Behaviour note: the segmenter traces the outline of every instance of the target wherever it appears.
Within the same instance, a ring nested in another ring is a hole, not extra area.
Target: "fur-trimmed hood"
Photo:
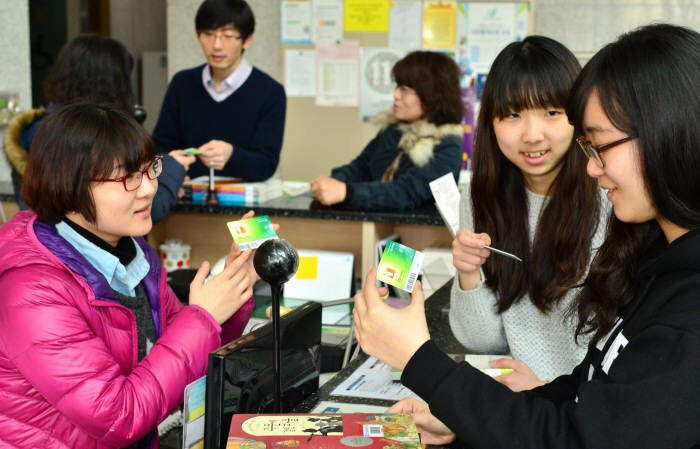
[[[421,167],[425,165],[432,159],[434,147],[445,137],[451,135],[462,136],[463,132],[461,124],[450,124],[436,125],[425,120],[420,120],[409,123],[400,121],[396,119],[392,110],[388,110],[378,114],[372,119],[372,123],[384,129],[392,125],[397,125],[398,129],[403,132],[398,145],[400,149],[407,155],[414,165]]]
[[[4,147],[8,159],[16,171],[23,177],[27,160],[27,152],[22,146],[20,142],[22,131],[25,127],[33,122],[37,118],[41,116],[45,113],[45,109],[42,107],[28,110],[22,112],[11,119],[7,127],[4,139]]]

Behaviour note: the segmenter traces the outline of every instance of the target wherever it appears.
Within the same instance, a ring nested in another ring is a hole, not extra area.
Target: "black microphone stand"
[[[268,283],[271,289],[272,303],[271,318],[273,322],[273,361],[274,383],[273,387],[274,399],[274,413],[282,413],[281,395],[282,391],[281,374],[281,350],[280,319],[280,301],[283,284],[289,280],[297,271],[299,260],[297,251],[288,241],[280,239],[272,239],[264,242],[261,246],[257,248],[253,263],[256,271],[262,280]]]

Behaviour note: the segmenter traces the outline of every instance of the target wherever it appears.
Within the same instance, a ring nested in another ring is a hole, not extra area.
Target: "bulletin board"
[[[288,95],[288,102],[284,142],[281,155],[281,174],[284,179],[308,181],[320,175],[329,175],[332,168],[347,163],[357,156],[367,143],[376,135],[378,128],[369,122],[363,122],[359,105],[323,106],[318,104],[318,97],[292,96]],[[280,1],[281,82],[286,85],[286,51],[309,52],[316,49],[315,43],[308,43],[309,39],[314,40],[313,33],[306,33],[302,26],[293,30],[296,20],[286,20],[282,10],[291,3]],[[382,31],[353,32],[343,30],[342,41],[357,41],[364,57],[368,49],[380,49],[397,50],[390,43],[390,39],[401,39],[401,34]],[[435,31],[434,43],[456,46],[458,37],[444,31],[444,27],[439,24],[446,16],[437,6],[428,11],[425,4],[440,5],[441,1],[387,0],[390,9],[405,7],[402,3],[419,3],[425,14],[430,14]],[[380,62],[367,66],[367,70],[379,70],[379,76],[384,76],[385,67],[389,67],[409,50],[404,50],[393,57],[389,54],[378,55]],[[375,8],[368,12],[368,29],[378,29],[383,19],[370,14]],[[527,2],[527,31],[532,30],[533,2]],[[344,0],[356,4],[375,4],[378,0]],[[478,3],[513,4],[508,2],[486,0]],[[438,48],[425,48],[431,43],[421,42],[422,49],[444,51]],[[444,3],[459,4],[463,1],[445,0]],[[305,15],[305,11],[292,10],[293,14]],[[359,18],[354,17],[352,26],[356,26]],[[357,7],[353,11],[362,13],[362,7]],[[420,35],[424,38],[426,34],[422,29]],[[298,58],[304,58],[303,54],[299,53]],[[389,101],[387,109],[392,107]],[[402,33],[407,35],[416,33]]]

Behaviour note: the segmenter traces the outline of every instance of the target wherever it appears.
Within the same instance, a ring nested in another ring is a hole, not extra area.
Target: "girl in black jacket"
[[[700,33],[682,27],[660,24],[643,27],[622,36],[598,52],[584,68],[573,89],[566,113],[579,130],[579,147],[588,157],[587,173],[598,179],[614,209],[607,240],[599,251],[573,311],[578,314],[577,336],[590,332],[592,339],[586,358],[569,374],[541,387],[516,394],[465,363],[457,364],[431,342],[423,311],[423,294],[416,288],[410,307],[397,311],[380,302],[371,272],[364,291],[355,297],[354,328],[363,350],[404,371],[401,381],[428,402],[403,400],[389,410],[413,413],[426,443],[445,443],[456,439],[471,448],[700,448],[700,288],[700,153]]]

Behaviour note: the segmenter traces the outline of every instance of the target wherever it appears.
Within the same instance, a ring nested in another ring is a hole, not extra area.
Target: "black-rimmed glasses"
[[[136,190],[139,188],[142,182],[144,174],[150,179],[153,180],[157,179],[163,170],[163,156],[156,156],[152,162],[143,170],[134,172],[121,177],[112,179],[106,178],[91,180],[94,182],[122,182],[125,190],[128,192]]]
[[[609,143],[598,146],[593,146],[589,140],[584,135],[576,139],[577,144],[588,158],[593,158],[596,163],[602,168],[605,168],[605,163],[599,154],[604,151],[631,140],[635,138],[632,136],[627,136]]]
[[[222,42],[230,43],[236,40],[242,39],[242,36],[230,32],[218,33],[211,31],[202,31],[201,34],[206,40],[214,42],[218,38],[220,38]]]

